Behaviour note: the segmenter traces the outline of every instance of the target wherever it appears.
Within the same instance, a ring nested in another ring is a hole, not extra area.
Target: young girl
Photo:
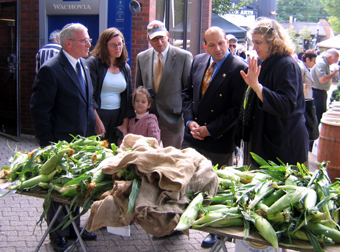
[[[160,131],[157,118],[154,114],[149,114],[148,110],[151,105],[151,97],[149,93],[145,87],[139,86],[133,93],[132,97],[133,101],[133,105],[135,109],[136,117],[129,119],[127,131],[130,133],[140,135],[147,137],[153,137],[157,139],[160,144]]]

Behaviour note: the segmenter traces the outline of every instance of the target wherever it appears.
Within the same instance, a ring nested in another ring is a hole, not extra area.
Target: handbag
[[[306,98],[305,101],[305,111],[306,127],[309,134],[309,140],[311,141],[316,140],[319,136],[318,122],[316,116],[316,110],[314,104],[314,99],[312,98]]]

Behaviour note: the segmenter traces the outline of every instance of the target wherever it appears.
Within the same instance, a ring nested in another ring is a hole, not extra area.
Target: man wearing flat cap
[[[176,47],[169,44],[169,34],[163,22],[155,20],[148,24],[147,29],[147,38],[151,45],[151,48],[141,52],[137,55],[135,87],[143,86],[148,89],[152,97],[152,104],[150,109],[150,113],[154,113],[158,119],[161,132],[161,140],[164,147],[171,146],[180,149],[184,133],[184,123],[182,113],[182,99],[181,94],[186,82],[192,61],[192,54],[185,50]]]

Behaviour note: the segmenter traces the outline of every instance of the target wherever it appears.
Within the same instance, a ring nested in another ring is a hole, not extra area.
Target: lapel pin
[[[226,74],[225,73],[221,76],[226,77]]]
[[[85,69],[88,69],[87,65],[86,67],[85,65]]]

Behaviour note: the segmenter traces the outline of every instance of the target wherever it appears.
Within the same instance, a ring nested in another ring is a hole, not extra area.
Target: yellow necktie
[[[207,89],[210,83],[214,68],[214,67],[216,63],[214,60],[212,63],[206,71],[204,77],[202,85],[201,96],[202,98]]]
[[[155,67],[154,76],[154,88],[156,93],[157,93],[159,86],[162,75],[163,70],[161,58],[162,58],[162,53],[159,53],[158,55],[158,59]]]

